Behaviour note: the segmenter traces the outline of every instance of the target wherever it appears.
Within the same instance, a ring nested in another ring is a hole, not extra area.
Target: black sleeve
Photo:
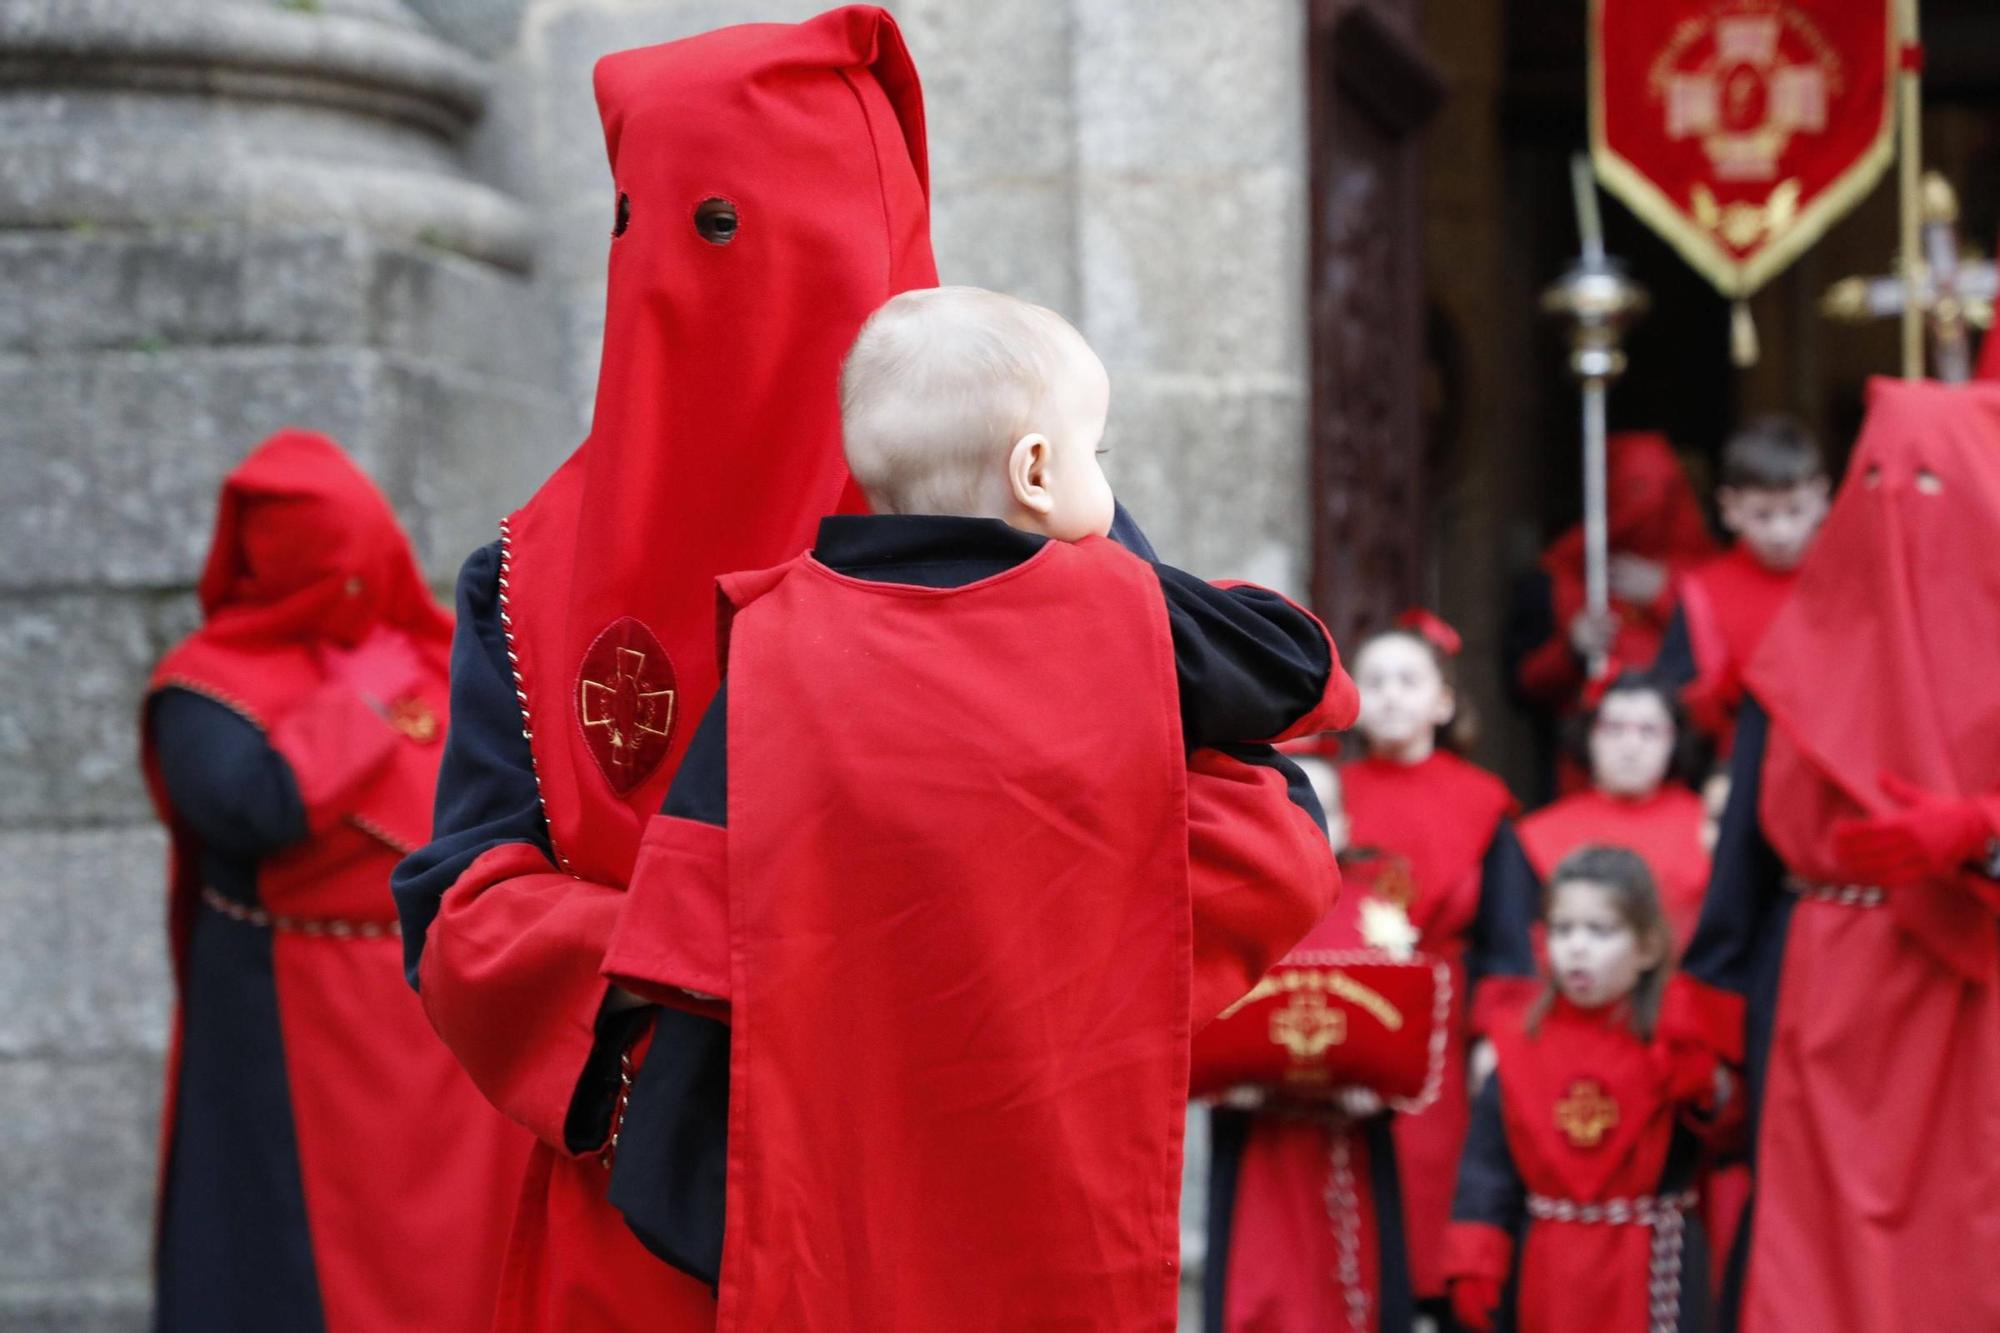
[[[1538,974],[1530,933],[1538,914],[1540,886],[1511,819],[1502,819],[1488,848],[1481,868],[1481,888],[1467,958],[1469,981],[1476,982],[1487,977],[1532,977]]]
[[[1698,924],[1681,965],[1688,974],[1709,985],[1747,996],[1760,969],[1760,943],[1771,928],[1771,914],[1781,900],[1784,864],[1763,836],[1758,816],[1763,761],[1768,731],[1768,720],[1756,698],[1747,696],[1738,718],[1731,768],[1731,786]]]
[[[1698,671],[1684,609],[1677,606],[1668,627],[1660,650],[1652,667],[1652,675],[1675,689],[1684,687],[1696,678]]]
[[[1468,1131],[1460,1160],[1458,1182],[1451,1213],[1452,1221],[1489,1224],[1517,1235],[1526,1213],[1526,1191],[1507,1143],[1501,1110],[1500,1087],[1504,1069],[1491,1076],[1473,1100]]]
[[[689,744],[663,802],[661,813],[726,828],[727,824],[727,682],[726,678],[718,687]]]
[[[170,687],[159,691],[150,704],[148,723],[171,807],[209,850],[244,862],[259,860],[307,837],[307,815],[290,767],[257,727],[220,703],[188,690]]]
[[[1252,584],[1223,589],[1169,565],[1154,563],[1166,601],[1175,654],[1184,739],[1188,750],[1263,740],[1282,734],[1321,702],[1332,668],[1332,648],[1316,619],[1283,596]]]
[[[498,585],[500,550],[497,542],[472,553],[458,579],[456,627],[451,656],[450,717],[436,789],[432,839],[398,864],[390,880],[403,930],[406,977],[415,988],[426,933],[443,895],[475,859],[494,847],[514,842],[531,843],[553,858],[499,614]]]
[[[670,1009],[661,1009],[654,1041],[636,1076],[613,1161],[608,1196],[634,1234],[651,1252],[676,1268],[714,1286],[719,1280],[724,1230],[730,1033],[723,1024]]]
[[[1507,692],[1517,701],[1539,707],[1539,702],[1525,695],[1520,686],[1522,668],[1527,659],[1546,644],[1557,633],[1552,584],[1546,572],[1538,567],[1520,576],[1514,584],[1502,637],[1502,654]]]

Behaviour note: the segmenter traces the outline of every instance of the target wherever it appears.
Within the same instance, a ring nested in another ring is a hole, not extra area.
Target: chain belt
[[[400,921],[353,921],[333,918],[305,917],[274,913],[234,900],[213,887],[205,886],[200,890],[200,900],[205,906],[230,919],[253,926],[309,936],[348,939],[400,938],[402,933]]]
[[[1784,881],[1784,889],[1803,899],[1854,908],[1869,909],[1881,907],[1885,900],[1884,890],[1878,886],[1866,885],[1831,885],[1808,880],[1795,875],[1787,875]]]
[[[1535,1220],[1612,1225],[1642,1225],[1653,1229],[1649,1268],[1649,1333],[1674,1333],[1678,1326],[1684,1240],[1684,1214],[1697,1203],[1697,1191],[1690,1189],[1671,1194],[1585,1203],[1536,1194],[1528,1196],[1528,1213]]]

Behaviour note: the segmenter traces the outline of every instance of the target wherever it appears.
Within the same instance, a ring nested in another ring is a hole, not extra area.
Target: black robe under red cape
[[[399,856],[425,836],[442,732],[446,619],[430,599],[387,502],[329,439],[289,430],[260,445],[224,484],[214,546],[199,589],[206,623],[158,664],[148,694],[144,753],[149,785],[173,840],[169,914],[179,1005],[165,1110],[157,1314],[163,1332],[282,1328],[348,1333],[484,1333],[526,1138],[486,1105],[429,1029],[403,982],[389,874]],[[327,663],[356,652],[382,663],[352,679]]]

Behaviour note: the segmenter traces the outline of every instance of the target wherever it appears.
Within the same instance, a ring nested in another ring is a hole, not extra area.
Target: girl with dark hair
[[[1684,946],[1696,924],[1709,873],[1709,855],[1703,844],[1704,806],[1685,778],[1698,770],[1691,753],[1699,743],[1686,726],[1672,688],[1654,676],[1634,671],[1617,676],[1580,720],[1578,754],[1592,776],[1590,788],[1560,799],[1521,820],[1521,839],[1538,876],[1546,882],[1561,859],[1587,842],[1630,848],[1644,859],[1659,889],[1676,947]]]
[[[1463,740],[1465,721],[1451,677],[1459,636],[1429,612],[1416,612],[1363,642],[1352,669],[1362,700],[1357,727],[1366,751],[1340,770],[1353,843],[1404,858],[1413,884],[1407,913],[1418,934],[1417,948],[1450,964],[1455,1001],[1440,1094],[1424,1112],[1397,1116],[1393,1125],[1405,1207],[1412,1284],[1418,1301],[1439,1310],[1445,1295],[1440,1253],[1450,1212],[1451,1186],[1469,1116],[1469,1091],[1491,1067],[1491,1049],[1484,1038],[1509,1015],[1519,1015],[1533,998],[1535,983],[1530,931],[1535,909],[1536,881],[1510,820],[1516,805],[1501,779],[1452,752],[1453,737]]]
[[[1524,1330],[1690,1330],[1706,1327],[1705,1236],[1693,1206],[1701,1138],[1723,1096],[1714,1057],[1672,1051],[1652,1039],[1670,966],[1670,936],[1659,896],[1643,859],[1623,848],[1588,846],[1571,853],[1554,871],[1544,905],[1550,985],[1522,1025],[1496,1035],[1500,1068],[1478,1097],[1461,1167],[1446,1255],[1453,1315],[1463,1327],[1486,1331],[1500,1324]]]

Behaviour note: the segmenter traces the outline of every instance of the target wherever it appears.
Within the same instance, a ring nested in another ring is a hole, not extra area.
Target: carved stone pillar
[[[265,433],[292,422],[339,436],[388,489],[439,579],[576,440],[572,414],[545,387],[556,375],[525,280],[532,231],[518,206],[469,174],[463,146],[487,96],[484,65],[435,37],[396,0],[0,0],[0,495],[0,940],[0,1304],[0,1327],[135,1330],[145,1325],[160,1065],[169,1005],[162,917],[164,859],[136,771],[137,700],[149,662],[194,620],[189,589],[206,545],[220,475]]]

